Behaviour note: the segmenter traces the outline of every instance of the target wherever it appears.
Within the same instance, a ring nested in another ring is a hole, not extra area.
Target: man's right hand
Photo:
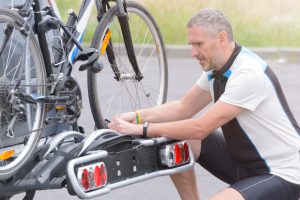
[[[136,113],[134,112],[125,112],[127,113],[122,113],[114,116],[112,119],[112,121],[117,120],[115,119],[120,119],[130,123],[136,124]]]

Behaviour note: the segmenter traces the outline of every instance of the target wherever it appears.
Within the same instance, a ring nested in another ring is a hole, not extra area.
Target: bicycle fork
[[[126,5],[125,1],[121,0],[117,0],[116,2],[119,15],[118,18],[121,28],[126,50],[129,60],[135,73],[135,80],[140,81],[144,78],[139,68],[134,50],[133,44],[131,36],[130,27],[129,27],[127,11],[125,10],[126,6]],[[109,51],[108,54],[110,54],[110,62],[115,64],[114,56],[113,51]],[[117,80],[122,79],[120,73],[116,73],[119,69],[112,69],[115,73],[117,78]],[[127,78],[129,77],[124,77]]]

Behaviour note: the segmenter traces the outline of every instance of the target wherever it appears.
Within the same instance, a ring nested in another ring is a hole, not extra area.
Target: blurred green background
[[[213,7],[223,10],[229,17],[233,25],[235,41],[243,45],[251,47],[300,47],[300,0],[209,0],[205,1],[197,0],[136,0],[141,4],[145,6],[152,14],[160,27],[164,40],[166,44],[186,44],[186,24],[190,17],[203,7]],[[78,13],[81,4],[81,0],[56,0],[63,18],[66,19],[68,9],[72,8]],[[89,28],[85,36],[85,42],[90,41],[97,23],[96,17],[92,17],[89,21]]]

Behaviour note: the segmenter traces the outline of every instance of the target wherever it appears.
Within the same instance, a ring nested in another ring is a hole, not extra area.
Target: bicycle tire
[[[23,101],[17,97],[12,98],[12,91],[16,84],[16,80],[20,80],[20,84],[18,90],[29,95],[35,93],[39,95],[45,95],[46,88],[45,84],[46,80],[45,68],[40,49],[38,44],[33,34],[29,34],[28,44],[27,48],[29,53],[24,56],[26,45],[26,38],[23,31],[19,31],[24,23],[23,18],[13,11],[5,8],[0,8],[0,48],[2,48],[2,52],[0,56],[0,140],[0,155],[9,150],[13,151],[12,157],[4,158],[0,159],[0,180],[4,180],[12,177],[15,172],[20,169],[32,154],[39,140],[44,119],[45,108],[43,103],[30,104]],[[22,63],[23,56],[28,60]],[[6,42],[7,45],[2,45]],[[6,30],[9,34],[5,33]]]
[[[125,50],[122,39],[121,30],[117,23],[118,12],[116,6],[110,8],[101,19],[96,29],[92,42],[91,47],[101,50],[103,44],[103,40],[108,30],[110,30],[111,35],[110,39],[111,43],[106,47],[106,53],[100,56],[100,60],[104,65],[104,69],[99,73],[93,73],[90,69],[88,72],[88,91],[91,110],[95,121],[96,129],[107,128],[106,119],[110,119],[116,114],[124,112],[133,111],[165,103],[167,95],[168,79],[168,69],[165,48],[159,28],[150,13],[143,7],[135,2],[127,1],[126,5],[133,44],[140,69],[144,77],[141,81],[136,80]],[[121,75],[129,76],[132,78],[116,80],[115,75],[108,60],[107,50],[113,48],[116,59],[116,64]],[[106,109],[113,107],[113,110]],[[148,43],[153,42],[153,44]]]

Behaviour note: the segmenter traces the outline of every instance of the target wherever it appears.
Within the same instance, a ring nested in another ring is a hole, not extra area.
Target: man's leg
[[[194,169],[181,173],[172,175],[171,178],[177,189],[179,193],[182,200],[200,200],[199,195],[197,187],[197,182]],[[200,154],[201,148],[201,141],[199,140],[192,140],[188,142],[193,152],[195,159],[196,160],[197,160]]]
[[[182,200],[200,200],[197,187],[197,183],[194,169],[192,169],[190,170],[182,173],[176,174],[171,176],[171,178],[177,189],[177,190],[179,193]]]
[[[245,200],[241,194],[239,192],[232,188],[226,188],[226,189],[220,192],[213,196],[210,200]]]
[[[215,132],[211,134],[202,141],[198,140],[193,140],[189,141],[190,147],[191,147],[196,161],[214,175],[218,178],[229,184],[231,184],[238,180],[236,177],[240,175],[236,172],[239,170],[233,161],[229,154],[223,134],[219,131],[215,131]],[[195,174],[193,170],[187,172],[179,174],[173,175],[172,179],[182,199],[186,200],[195,199],[199,199],[199,195],[197,189]],[[228,189],[224,192],[228,195]]]
[[[193,140],[189,141],[190,147],[191,147],[196,161],[215,176],[225,182],[231,184],[237,181],[242,174],[236,173],[241,170],[233,161],[228,151],[227,147],[226,142],[223,135],[221,131],[216,131],[211,134],[202,141],[198,140]],[[188,200],[199,199],[199,195],[197,189],[195,174],[193,170],[187,172],[179,174],[173,175],[172,179],[180,195],[183,200]],[[226,189],[222,195],[232,195],[231,190]]]

